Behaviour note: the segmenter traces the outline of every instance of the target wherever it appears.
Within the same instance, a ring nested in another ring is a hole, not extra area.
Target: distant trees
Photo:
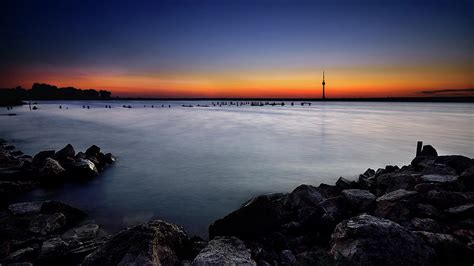
[[[79,89],[72,87],[67,87],[59,88],[53,85],[40,83],[34,83],[31,89],[27,90],[20,87],[12,89],[0,89],[0,104],[5,105],[9,104],[14,105],[17,103],[21,103],[22,100],[84,100],[107,99],[111,99],[111,92],[104,90],[98,91],[94,89]]]

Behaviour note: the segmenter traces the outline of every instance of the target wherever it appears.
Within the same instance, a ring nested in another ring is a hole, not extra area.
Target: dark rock
[[[246,248],[245,243],[235,237],[226,236],[228,237],[217,237],[209,242],[207,246],[198,254],[191,264],[193,266],[221,265],[257,265],[255,261],[251,257],[250,250]]]
[[[439,183],[419,183],[421,184],[417,184],[414,188],[417,192],[422,193],[426,193],[433,190],[435,191],[439,191],[443,190],[440,185]]]
[[[56,259],[56,260],[63,256],[64,256],[68,247],[68,244],[59,237],[54,237],[43,242],[40,253],[38,259],[43,262],[44,265],[46,259],[47,260],[52,260]]]
[[[391,202],[409,199],[417,196],[418,194],[418,192],[414,191],[408,191],[403,189],[400,189],[393,191],[382,196],[378,198],[377,197],[377,202],[386,201],[391,201]]]
[[[309,185],[300,185],[291,192],[287,197],[284,203],[291,208],[295,208],[296,209],[306,207],[315,206],[324,200],[324,198],[321,194],[317,188]]]
[[[452,175],[445,175],[432,174],[428,175],[423,175],[419,178],[423,182],[445,183],[450,183],[457,182],[458,180],[458,176]]]
[[[65,215],[67,224],[72,224],[76,223],[88,215],[83,211],[79,209],[59,201],[46,201],[42,204],[41,209],[41,213],[46,214],[48,214],[61,213]]]
[[[422,156],[426,156],[437,157],[438,155],[438,154],[435,148],[430,145],[424,145],[423,147],[420,155]]]
[[[442,208],[442,209],[460,205],[466,204],[468,201],[465,196],[461,193],[459,192],[443,191],[429,191],[425,196],[425,200],[430,204],[434,205],[435,207]]]
[[[334,258],[337,264],[346,265],[429,265],[435,262],[434,260],[435,254],[433,249],[424,242],[421,238],[392,221],[364,214],[344,221],[337,225],[332,236],[330,253]]]
[[[75,156],[74,159],[77,160],[84,159],[86,158],[86,154],[82,152],[78,152]]]
[[[23,154],[23,152],[21,151],[13,151],[9,153],[11,154],[10,155],[17,157],[24,155]]]
[[[4,149],[8,151],[12,151],[15,150],[16,147],[12,145],[8,145],[4,146]]]
[[[430,218],[418,218],[416,217],[411,220],[409,228],[413,231],[418,231],[437,232],[441,232],[441,227],[438,222]]]
[[[283,265],[292,265],[296,262],[296,258],[291,250],[283,250],[280,255],[280,260],[282,264]]]
[[[407,173],[386,173],[376,177],[376,186],[377,194],[380,195],[385,193],[394,191],[398,189],[413,189],[416,184],[416,179],[419,175]]]
[[[43,182],[53,182],[62,181],[62,177],[63,177],[66,171],[59,163],[59,162],[51,158],[46,158],[44,161],[43,165],[40,169],[39,171],[41,178]]]
[[[56,213],[52,214],[40,214],[32,219],[29,225],[29,231],[33,233],[44,235],[48,235],[52,233],[56,232],[64,227],[66,223],[66,217],[61,213]]]
[[[162,221],[156,220],[122,231],[115,235],[97,250],[87,256],[81,264],[85,266],[88,265],[175,265],[179,263],[186,250],[189,240],[185,232],[181,227]]]
[[[105,153],[105,162],[109,164],[111,164],[115,163],[116,160],[115,155],[114,157],[111,153],[107,153],[106,155]]]
[[[429,204],[419,203],[416,206],[416,210],[417,216],[437,219],[443,214],[437,208]]]
[[[38,165],[38,166],[43,165],[44,162],[46,158],[54,158],[55,152],[55,150],[48,150],[46,151],[42,151],[36,154],[33,158],[33,164]]]
[[[37,214],[40,213],[43,202],[24,202],[20,203],[17,203],[9,205],[8,208],[11,213],[15,215],[33,214]]]
[[[474,166],[469,168],[468,168],[461,173],[460,178],[461,182],[464,184],[466,192],[467,191],[474,191]]]
[[[70,171],[73,171],[72,174],[78,177],[82,177],[89,178],[98,175],[98,171],[94,163],[87,159],[79,159],[77,160],[76,160],[72,170]]]
[[[434,233],[422,231],[414,232],[419,236],[432,247],[433,247],[436,253],[436,260],[442,265],[472,265],[474,258],[474,254],[473,250],[464,245],[459,241],[452,236],[448,234]]]
[[[92,145],[92,146],[88,148],[85,152],[86,156],[91,156],[95,157],[99,154],[101,149],[97,146],[96,145]]]
[[[351,181],[348,180],[343,177],[339,177],[339,178],[336,182],[336,187],[337,187],[341,189],[345,189],[354,188],[355,186],[355,182]]]
[[[374,170],[370,168],[368,168],[362,175],[368,178],[373,177],[371,176],[375,176],[375,172],[376,174],[375,170]]]
[[[216,236],[224,236],[228,235],[232,236],[236,236],[243,239],[254,238],[279,228],[288,221],[288,211],[287,211],[284,203],[286,195],[279,193],[276,194],[264,195],[256,197],[247,202],[240,208],[221,219],[215,221],[209,228],[209,237],[213,238]]]
[[[74,158],[75,154],[75,151],[72,145],[71,144],[67,144],[64,148],[55,153],[55,158],[61,161],[67,158]]]
[[[444,164],[456,170],[457,173],[460,174],[467,169],[473,166],[474,166],[474,161],[471,159],[467,157],[459,155],[452,155],[448,156],[440,156],[435,160],[435,164],[436,163]]]
[[[445,210],[445,211],[448,215],[448,216],[457,218],[462,219],[470,218],[474,217],[474,204],[466,204],[468,205],[463,205],[450,208]]]
[[[353,209],[359,212],[363,212],[368,211],[374,208],[375,206],[376,198],[373,194],[366,190],[356,189],[346,189],[341,192],[342,194],[348,202],[351,209]]]
[[[13,252],[6,258],[3,260],[6,262],[10,262],[9,265],[11,265],[10,263],[16,262],[27,261],[32,259],[37,256],[37,251],[33,248],[29,247],[25,247],[27,248],[20,249]]]
[[[74,234],[73,238],[81,240],[81,241],[94,238],[96,237],[99,231],[99,225],[95,224],[88,224],[84,225],[74,229]]]
[[[340,196],[331,198],[325,200],[318,205],[319,210],[317,211],[319,216],[320,209],[322,211],[322,215],[320,219],[313,225],[319,227],[318,230],[322,233],[321,238],[329,237],[330,233],[336,225],[338,223],[349,216],[349,208],[347,202],[343,196]]]
[[[389,193],[382,196],[377,199],[377,206],[375,212],[376,216],[391,220],[401,224],[407,224],[413,215],[415,207],[416,209],[417,197],[418,193],[415,191],[409,191],[401,189]]]

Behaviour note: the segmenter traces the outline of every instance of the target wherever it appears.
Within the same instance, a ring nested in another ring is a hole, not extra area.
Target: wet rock
[[[86,156],[90,156],[97,157],[97,156],[100,152],[101,149],[97,146],[96,145],[92,145],[92,146],[88,148],[85,152]]]
[[[55,150],[48,150],[46,151],[42,151],[36,154],[33,158],[33,164],[38,165],[43,165],[45,159],[48,158],[54,158],[55,152]]]
[[[69,158],[74,158],[75,154],[75,151],[72,145],[71,144],[67,144],[64,148],[55,153],[55,158],[61,161],[62,160]]]
[[[354,188],[355,186],[355,182],[351,181],[348,180],[343,177],[339,177],[339,178],[336,182],[336,187],[340,188],[341,189],[345,189]]]
[[[254,238],[262,234],[273,231],[279,228],[288,221],[288,212],[285,206],[285,195],[280,193],[275,194],[265,195],[256,197],[247,202],[240,208],[221,219],[215,221],[209,228],[209,234],[210,238],[217,236],[225,236],[227,235],[236,236],[243,239]]]
[[[389,220],[364,214],[344,221],[337,225],[332,236],[330,253],[333,257],[337,264],[358,265],[429,265],[434,262],[435,255],[434,250],[423,241],[420,237],[397,224]]]
[[[87,159],[79,159],[75,162],[73,170],[73,174],[78,177],[84,177],[89,178],[98,175],[98,171],[94,163]]]
[[[430,145],[424,145],[423,147],[420,155],[423,156],[437,157],[438,155],[438,154],[435,148]]]
[[[288,195],[286,199],[285,204],[292,208],[297,208],[295,209],[306,207],[315,206],[324,200],[324,198],[316,187],[308,185],[301,185],[296,188]]]
[[[409,228],[414,231],[418,231],[437,232],[441,232],[441,227],[438,222],[430,218],[420,218],[416,217],[412,219],[410,223]]]
[[[64,214],[60,213],[55,213],[53,214],[40,214],[33,218],[30,223],[28,228],[30,232],[43,235],[48,235],[52,233],[56,232],[61,229],[66,225],[66,218]]]
[[[115,163],[116,159],[115,156],[110,153],[106,153],[108,154],[105,154],[105,161],[106,163],[111,164]]]
[[[210,241],[206,247],[198,254],[191,264],[193,266],[223,265],[257,265],[255,261],[251,257],[250,250],[246,248],[244,242],[235,237],[231,237],[217,237]]]
[[[179,226],[162,221],[156,220],[122,231],[115,235],[97,250],[87,256],[82,263],[82,265],[175,265],[180,262],[180,258],[185,252],[189,239],[183,229]]]
[[[44,161],[43,166],[41,167],[39,172],[41,177],[42,177],[42,181],[47,182],[55,182],[60,181],[62,176],[64,176],[66,170],[59,164],[59,162],[51,158],[46,158]]]
[[[351,208],[359,212],[362,212],[370,210],[374,208],[375,206],[376,198],[373,194],[366,190],[356,189],[346,189],[341,192],[344,197],[348,202],[350,207]]]
[[[35,214],[40,213],[43,202],[24,202],[20,203],[17,203],[9,205],[8,208],[11,213],[15,215],[31,214]]]

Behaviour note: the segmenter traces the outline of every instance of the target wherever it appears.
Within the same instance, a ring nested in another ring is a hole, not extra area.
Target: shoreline
[[[353,182],[340,177],[334,185],[322,184],[318,186],[300,185],[290,193],[279,193],[258,196],[244,203],[242,207],[215,221],[209,227],[209,241],[187,235],[182,227],[159,220],[152,221],[109,235],[96,224],[84,223],[85,212],[63,203],[55,201],[2,204],[0,232],[5,234],[0,240],[0,263],[27,262],[42,265],[54,263],[93,265],[113,265],[122,262],[137,263],[191,265],[231,264],[254,265],[307,265],[324,264],[331,265],[350,264],[423,265],[427,264],[442,265],[472,265],[474,258],[474,159],[458,155],[438,156],[437,152],[431,145],[425,145],[409,166],[389,166],[377,170],[369,169]],[[1,140],[1,192],[19,193],[45,183],[37,178],[59,178],[61,182],[68,182],[66,177],[74,175],[78,178],[91,174],[90,179],[99,174],[87,171],[78,174],[78,167],[64,173],[53,160],[61,166],[74,163],[66,158],[74,158],[78,155],[70,144],[58,152],[44,151],[32,157],[23,154]],[[93,145],[84,154],[93,165],[99,164],[100,148]],[[20,176],[18,169],[25,169]],[[155,252],[144,252],[150,249]]]

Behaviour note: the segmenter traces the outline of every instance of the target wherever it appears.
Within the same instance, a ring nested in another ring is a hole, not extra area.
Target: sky
[[[299,1],[295,0],[245,0],[95,1],[40,1],[8,0],[2,2],[0,21],[0,87],[30,87],[36,82],[83,88],[108,89],[116,96],[147,97],[269,97],[302,98],[321,97],[322,71],[326,73],[326,97],[380,97],[454,95],[474,95],[474,0],[366,0]]]

